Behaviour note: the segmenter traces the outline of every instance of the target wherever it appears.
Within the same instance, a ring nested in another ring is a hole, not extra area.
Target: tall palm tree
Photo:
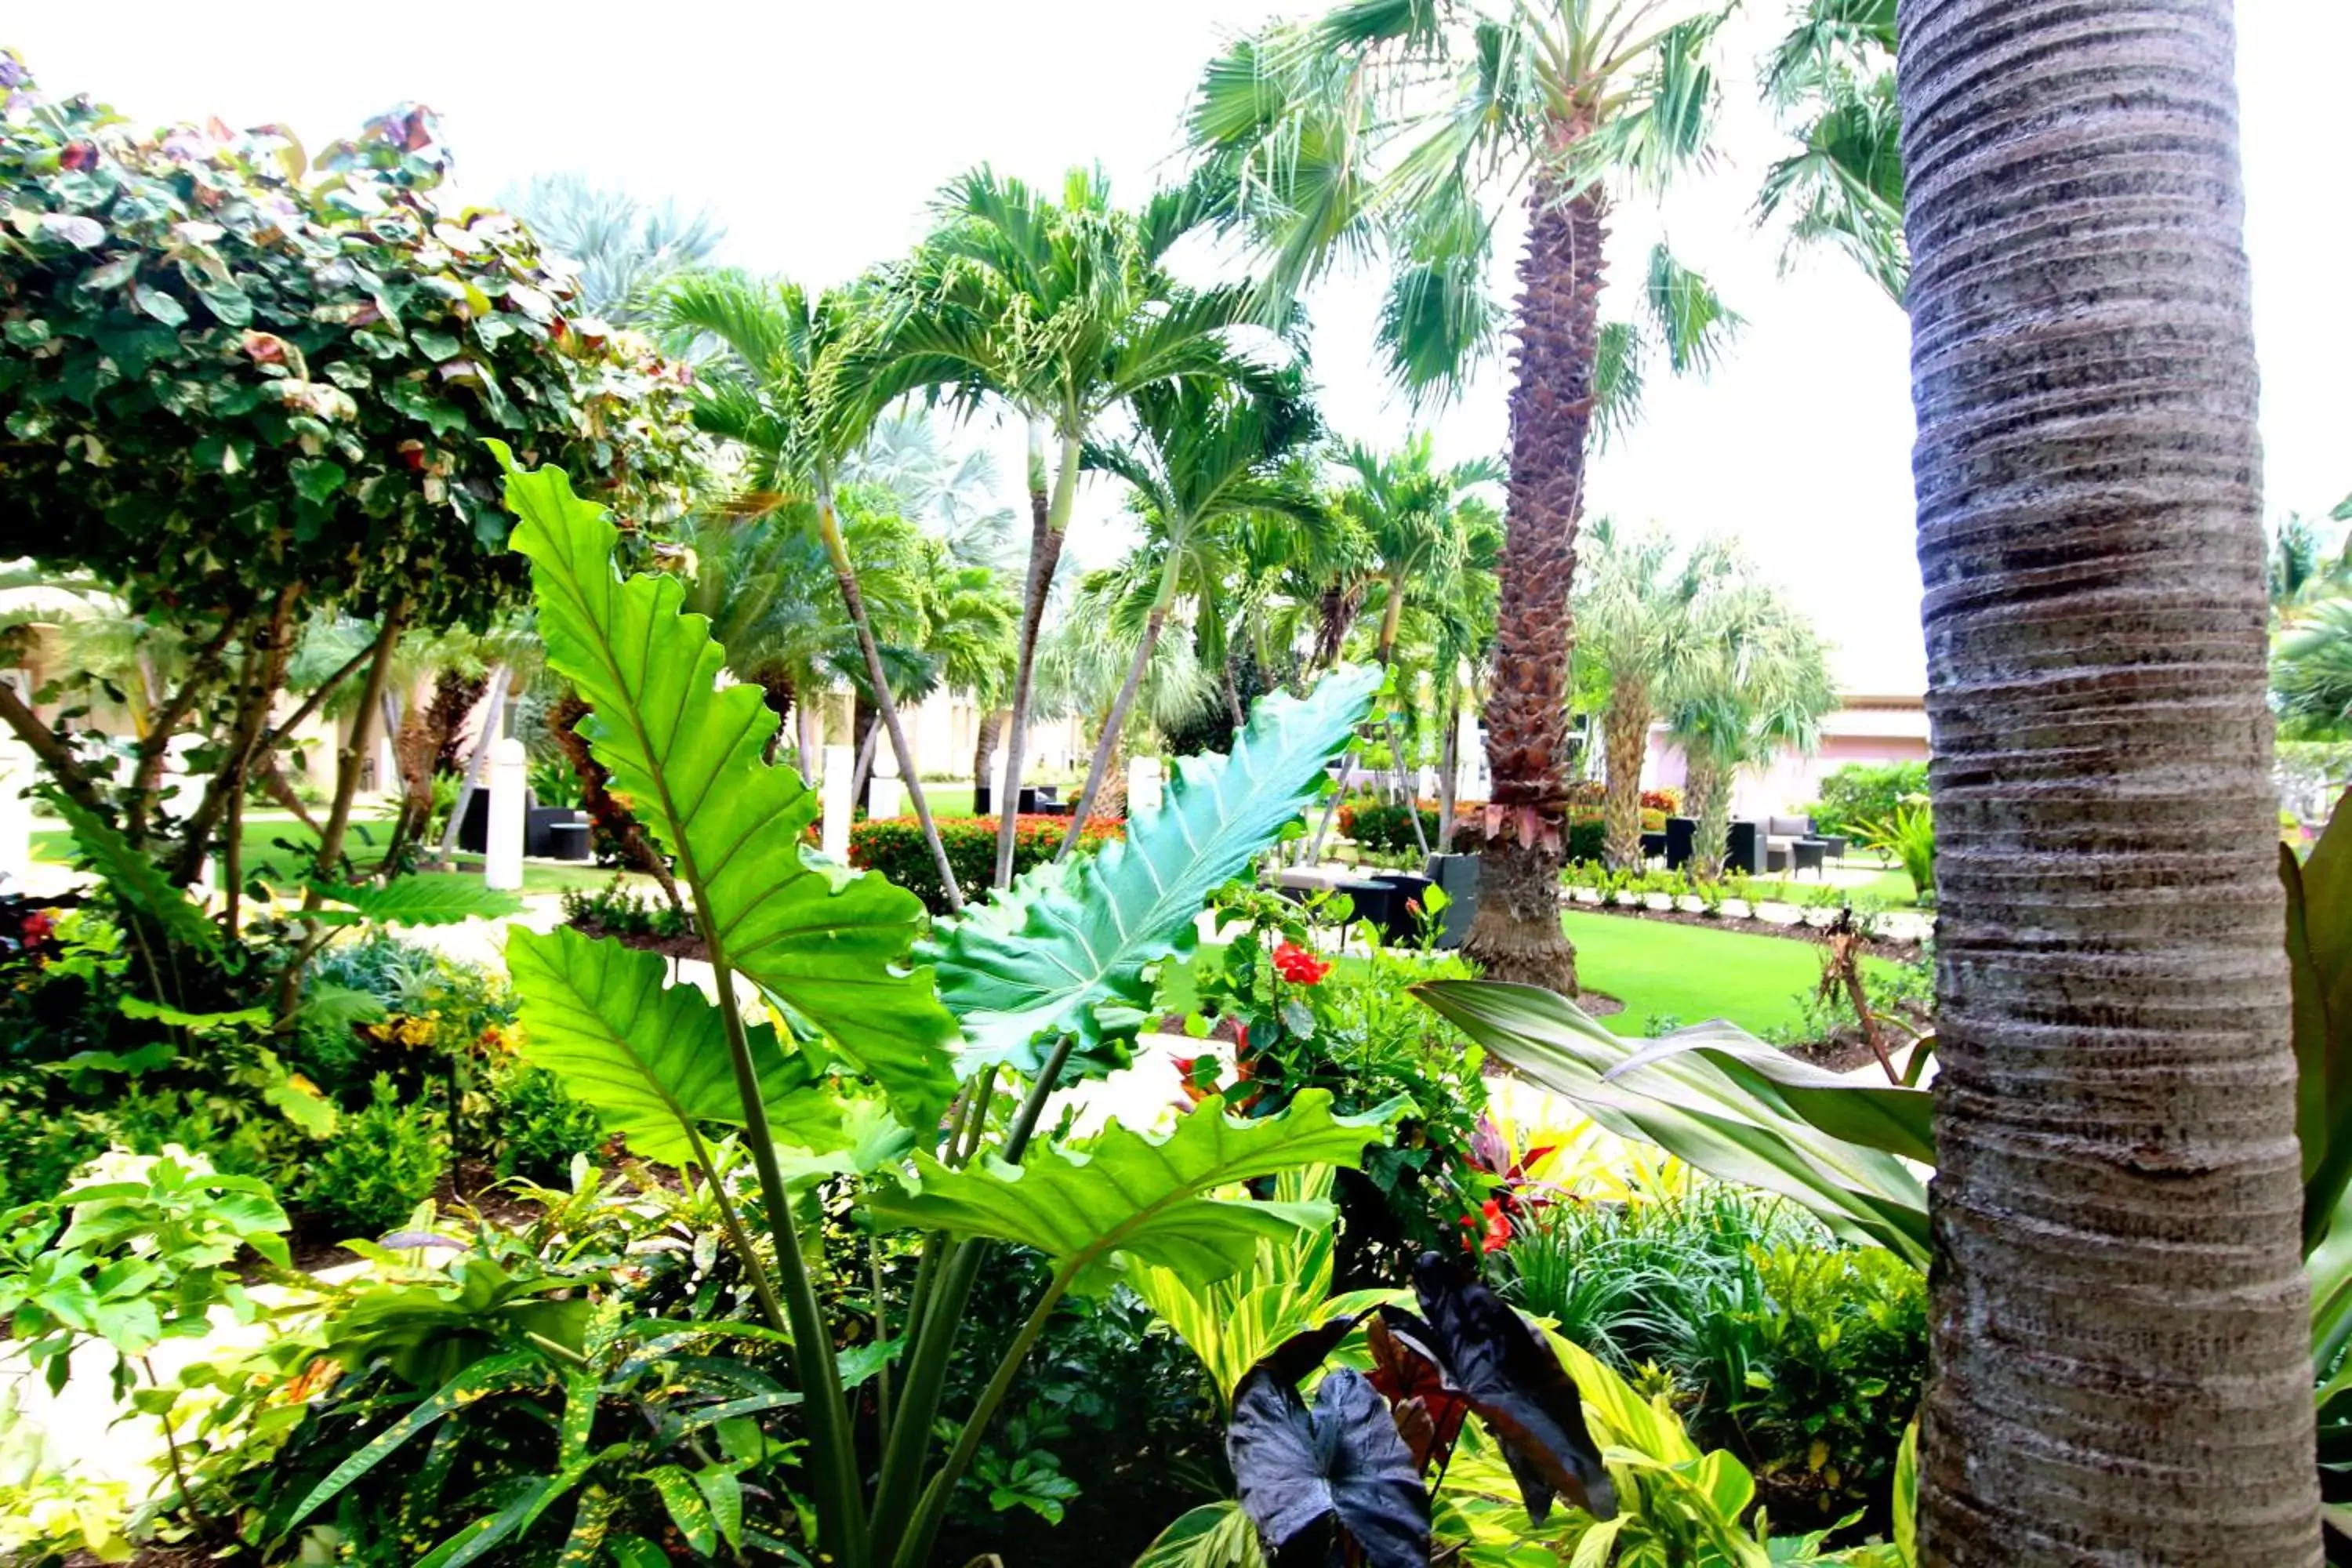
[[[1215,674],[1202,665],[1192,637],[1161,636],[1151,644],[1142,677],[1130,695],[1124,717],[1115,725],[1112,711],[1142,637],[1148,606],[1133,578],[1115,568],[1088,574],[1073,595],[1068,610],[1042,638],[1037,654],[1036,712],[1045,717],[1074,717],[1097,733],[1114,736],[1114,744],[1101,769],[1108,788],[1123,788],[1118,764],[1128,738],[1148,731],[1163,732],[1196,722],[1219,701]]]
[[[925,387],[970,407],[992,395],[1028,425],[1032,529],[1005,743],[1007,780],[1001,816],[995,882],[1010,882],[1014,838],[1014,805],[1032,704],[1037,640],[1075,505],[1086,440],[1139,391],[1173,382],[1252,380],[1234,342],[1253,317],[1249,292],[1237,287],[1194,290],[1181,284],[1164,266],[1168,250],[1202,219],[1203,198],[1193,186],[1155,195],[1138,213],[1117,209],[1100,171],[1073,170],[1058,200],[982,166],[950,184],[938,205],[939,226],[897,279],[899,312],[869,368],[872,384],[892,395]]]
[[[1188,584],[1197,599],[1213,603],[1223,590],[1225,574],[1216,533],[1232,520],[1254,515],[1282,519],[1304,530],[1318,526],[1325,516],[1317,498],[1286,471],[1286,458],[1319,436],[1319,426],[1297,371],[1256,392],[1183,381],[1140,389],[1132,398],[1133,433],[1126,439],[1087,443],[1083,458],[1089,468],[1112,474],[1131,487],[1147,531],[1138,554],[1144,615],[1131,656],[1099,733],[1062,855],[1068,856],[1080,840],[1143,679],[1171,611]],[[1216,645],[1213,662],[1223,668],[1224,648]]]
[[[1479,909],[1466,947],[1493,976],[1575,989],[1574,959],[1559,918],[1559,875],[1564,844],[1566,712],[1571,633],[1569,606],[1587,444],[1601,399],[1637,386],[1644,346],[1662,343],[1674,368],[1702,368],[1732,319],[1705,281],[1658,250],[1642,297],[1648,321],[1605,333],[1600,313],[1610,203],[1629,191],[1651,190],[1705,150],[1717,89],[1706,58],[1723,14],[1719,7],[1647,0],[1598,6],[1586,0],[1353,0],[1311,24],[1282,26],[1246,40],[1209,66],[1190,124],[1205,172],[1223,180],[1228,212],[1272,253],[1276,289],[1301,288],[1334,259],[1383,249],[1396,263],[1379,331],[1394,375],[1417,395],[1444,394],[1493,351],[1507,318],[1488,288],[1497,209],[1517,198],[1528,218],[1519,258],[1507,528],[1486,745],[1494,776]]]
[[[1901,64],[1919,549],[1924,578],[1939,914],[1931,1376],[1923,1410],[1917,1554],[1926,1563],[2195,1563],[2215,1568],[2306,1568],[2322,1561],[2295,1099],[2262,637],[2265,610],[2257,411],[2228,0],[1957,0],[1902,7]]]
[[[1809,620],[1769,585],[1747,580],[1703,604],[1692,631],[1699,657],[1685,668],[1664,707],[1669,738],[1682,749],[1685,761],[1684,811],[1696,820],[1693,855],[1697,875],[1718,875],[1727,850],[1732,790],[1740,769],[1766,763],[1784,750],[1810,752],[1819,745],[1821,721],[1839,701],[1822,640]]]
[[[803,499],[813,509],[818,533],[857,646],[868,689],[941,878],[942,893],[951,911],[961,909],[961,895],[921,785],[840,519],[838,489],[846,464],[871,430],[882,406],[877,387],[844,367],[871,328],[870,298],[857,291],[834,290],[813,296],[794,284],[733,272],[701,272],[676,278],[663,290],[660,320],[672,330],[708,335],[727,351],[698,381],[695,411],[698,425],[743,451],[745,484],[753,495]]]
[[[1625,530],[1605,517],[1590,524],[1575,606],[1580,633],[1576,658],[1592,672],[1592,687],[1600,692],[1604,764],[1604,854],[1614,868],[1640,865],[1640,781],[1651,727],[1670,707],[1710,652],[1702,635],[1711,600],[1735,581],[1738,558],[1724,541],[1705,539],[1685,552],[1661,528]]]

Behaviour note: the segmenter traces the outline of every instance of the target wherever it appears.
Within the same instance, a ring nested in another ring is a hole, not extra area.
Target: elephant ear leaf
[[[1041,1066],[1040,1040],[1076,1033],[1082,1056],[1100,1047],[1150,1003],[1149,964],[1189,952],[1197,941],[1195,921],[1209,894],[1236,876],[1325,788],[1325,768],[1367,712],[1382,679],[1377,666],[1333,670],[1303,700],[1277,692],[1259,701],[1230,755],[1181,759],[1161,809],[1131,816],[1126,835],[1076,864],[1041,868],[953,925],[922,951],[937,966],[940,994],[964,1023],[971,1064],[1005,1062],[1032,1074]]]
[[[1204,1285],[1250,1266],[1261,1237],[1289,1241],[1304,1226],[1331,1223],[1328,1204],[1260,1202],[1212,1195],[1216,1189],[1311,1164],[1360,1166],[1365,1147],[1406,1107],[1402,1100],[1363,1115],[1334,1117],[1327,1090],[1305,1089],[1281,1115],[1245,1121],[1225,1115],[1221,1099],[1206,1099],[1158,1141],[1114,1123],[1079,1152],[1045,1148],[1016,1167],[985,1155],[972,1165],[952,1170],[925,1153],[914,1157],[919,1189],[875,1199],[868,1210],[884,1223],[1008,1241],[1039,1249],[1076,1279],[1123,1254],[1172,1272],[1192,1286]]]
[[[711,958],[756,982],[785,1012],[816,1029],[882,1088],[898,1114],[920,1133],[935,1128],[951,1089],[954,1021],[938,1002],[929,971],[898,966],[925,917],[919,900],[877,876],[853,874],[820,858],[804,841],[819,803],[794,771],[765,760],[779,721],[755,685],[722,683],[724,654],[703,616],[681,613],[683,585],[668,574],[616,575],[617,530],[555,469],[517,470],[504,447],[491,443],[508,467],[506,503],[519,517],[512,547],[530,558],[538,619],[551,668],[572,682],[593,713],[581,727],[599,763],[692,889]]]
[[[1486,1424],[1519,1486],[1529,1518],[1541,1524],[1557,1492],[1604,1521],[1617,1513],[1613,1485],[1584,1419],[1580,1394],[1558,1356],[1519,1313],[1476,1279],[1468,1279],[1435,1253],[1423,1253],[1414,1270],[1414,1285],[1432,1343],[1449,1384]]]
[[[1361,1374],[1350,1369],[1333,1371],[1320,1382],[1312,1410],[1271,1357],[1246,1374],[1236,1394],[1226,1447],[1243,1508],[1257,1530],[1268,1560],[1277,1564],[1360,1562],[1371,1568],[1427,1568],[1431,1549],[1431,1508],[1420,1471],[1380,1394]]]
[[[544,936],[519,925],[510,930],[505,954],[521,1001],[521,1055],[559,1078],[567,1092],[593,1110],[607,1129],[625,1136],[633,1153],[675,1168],[693,1159],[692,1129],[707,1122],[740,1128],[746,1121],[717,1006],[691,985],[665,985],[667,964],[659,955],[563,928]],[[822,1149],[840,1141],[841,1130],[832,1100],[813,1089],[814,1075],[802,1057],[785,1050],[770,1026],[751,1030],[749,1044],[774,1136],[789,1144]]]

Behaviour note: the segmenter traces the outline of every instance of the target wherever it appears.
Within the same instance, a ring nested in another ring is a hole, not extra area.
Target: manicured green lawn
[[[1618,997],[1625,1007],[1602,1021],[1613,1033],[1646,1035],[1653,1016],[1675,1019],[1685,1026],[1721,1016],[1754,1034],[1801,1021],[1800,995],[1819,984],[1822,951],[1812,943],[1792,939],[1598,913],[1570,912],[1562,916],[1566,931],[1577,950],[1580,982],[1585,988]]]
[[[288,812],[248,812],[244,837],[245,871],[277,889],[299,889],[300,877],[307,874],[316,838]],[[530,861],[524,868],[524,894],[536,895],[605,886],[615,873],[595,866]],[[40,826],[30,836],[35,858],[60,865],[72,865],[75,854],[69,832],[59,826]],[[371,840],[381,846],[389,820],[378,814],[355,819],[352,852],[363,866],[369,858]],[[479,858],[460,854],[454,858],[458,870],[479,872]],[[642,890],[654,888],[652,879],[631,873],[625,879],[630,887]]]
[[[1869,896],[1889,910],[1921,910],[1908,875],[1898,867],[1879,871],[1868,882],[1845,886],[1841,890],[1849,894]],[[1824,882],[1810,876],[1799,878],[1779,877],[1751,879],[1749,891],[1759,899],[1804,906],[1819,896]]]

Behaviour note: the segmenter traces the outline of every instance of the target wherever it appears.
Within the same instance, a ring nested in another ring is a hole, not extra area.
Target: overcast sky
[[[466,188],[488,196],[534,174],[576,171],[647,198],[709,207],[730,229],[723,259],[815,282],[841,279],[919,237],[927,199],[944,179],[977,161],[1041,181],[1078,162],[1101,162],[1129,202],[1170,174],[1181,111],[1200,65],[1226,36],[1299,7],[1252,0],[866,0],[861,4],[526,5],[497,0],[390,13],[380,8],[252,4],[232,9],[121,0],[98,11],[66,5],[20,6],[0,28],[51,93],[89,90],[139,121],[218,115],[234,125],[286,122],[314,149],[399,100],[419,100],[439,111]],[[1620,210],[1611,248],[1622,290],[1658,237],[1708,273],[1748,323],[1734,351],[1708,382],[1654,385],[1643,426],[1598,460],[1591,503],[1622,519],[1654,519],[1685,534],[1730,531],[1822,622],[1850,690],[1918,690],[1923,683],[1908,477],[1911,419],[1902,316],[1859,272],[1833,255],[1802,258],[1784,276],[1778,237],[1755,230],[1748,211],[1759,174],[1781,144],[1754,98],[1752,66],[1783,15],[1783,0],[1751,0],[1730,36],[1723,160],[1655,207]],[[2352,489],[2345,366],[2352,362],[2352,318],[2345,307],[2347,112],[2335,78],[2352,53],[2352,5],[2342,0],[2240,0],[2240,75],[2270,513],[2324,512]],[[1326,416],[1343,435],[1389,443],[1414,424],[1370,359],[1373,280],[1335,281],[1311,300]],[[1504,383],[1494,374],[1434,421],[1445,458],[1503,450]],[[976,434],[1003,451],[1006,474],[1018,476],[1018,432]],[[1073,552],[1091,564],[1114,549],[1099,525]],[[1106,490],[1087,510],[1103,520],[1117,503]]]

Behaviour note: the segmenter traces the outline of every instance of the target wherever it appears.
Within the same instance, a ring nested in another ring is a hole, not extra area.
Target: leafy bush
[[[1306,1089],[1328,1091],[1342,1110],[1363,1110],[1403,1098],[1412,1107],[1388,1141],[1367,1151],[1361,1170],[1340,1173],[1336,1188],[1341,1216],[1338,1269],[1342,1287],[1396,1282],[1414,1256],[1432,1248],[1460,1251],[1466,1227],[1475,1227],[1486,1185],[1471,1154],[1486,1100],[1480,1049],[1421,1008],[1409,988],[1426,980],[1466,977],[1470,971],[1461,958],[1374,945],[1367,957],[1339,964],[1313,956],[1346,898],[1333,895],[1300,902],[1239,882],[1221,893],[1214,905],[1221,924],[1240,921],[1220,957],[1195,967],[1199,1011],[1185,1021],[1188,1031],[1234,1037],[1236,1081],[1224,1089],[1246,1115],[1272,1115]],[[1196,1089],[1215,1091],[1219,1063],[1207,1053],[1192,1060]]]
[[[1820,783],[1821,799],[1806,807],[1817,832],[1853,838],[1861,837],[1867,823],[1890,817],[1907,797],[1923,795],[1928,791],[1927,763],[1912,761],[1880,763],[1849,763],[1825,775]]]
[[[491,1085],[494,1102],[491,1122],[498,1173],[503,1177],[519,1177],[547,1184],[562,1178],[575,1155],[592,1153],[607,1142],[607,1135],[593,1111],[566,1093],[558,1079],[543,1069],[513,1064]]]
[[[1895,1458],[1919,1400],[1927,1363],[1925,1277],[1890,1252],[1839,1246],[1794,1206],[1712,1184],[1679,1200],[1612,1206],[1562,1201],[1524,1225],[1506,1252],[1512,1293],[1530,1311],[1557,1320],[1560,1333],[1633,1379],[1666,1379],[1700,1443],[1729,1448],[1752,1468],[1774,1519],[1824,1529],[1858,1511],[1882,1531]]]
[[[426,1105],[401,1102],[389,1076],[380,1075],[374,1081],[372,1101],[363,1111],[344,1120],[337,1137],[313,1156],[303,1194],[309,1204],[353,1231],[372,1237],[399,1226],[432,1194],[450,1164],[450,1153],[442,1115]]]
[[[851,827],[849,859],[854,868],[878,871],[890,881],[916,895],[934,915],[947,912],[943,888],[929,847],[913,816],[856,821]],[[960,885],[971,895],[989,887],[993,879],[998,826],[996,817],[933,817]],[[1035,815],[1017,818],[1014,865],[1015,875],[1054,859],[1069,828],[1069,817]],[[1120,826],[1089,822],[1080,839],[1082,850],[1124,833]]]
[[[692,933],[692,915],[659,897],[648,897],[629,889],[617,873],[606,887],[597,889],[574,889],[562,893],[560,904],[566,922],[595,934],[667,940]]]
[[[1898,858],[1912,883],[1916,900],[1924,905],[1935,900],[1934,863],[1936,842],[1932,811],[1926,804],[1907,804],[1899,806],[1886,818],[1860,825],[1864,846]]]

